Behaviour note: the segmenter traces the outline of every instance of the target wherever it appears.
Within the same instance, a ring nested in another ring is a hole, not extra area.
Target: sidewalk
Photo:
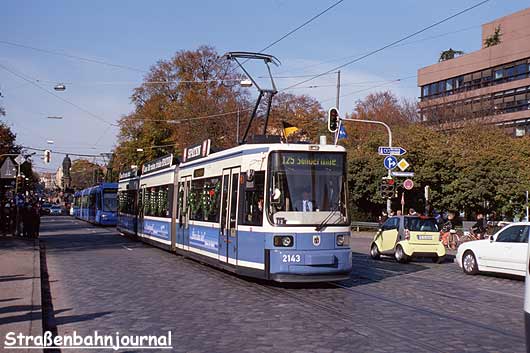
[[[6,334],[13,332],[36,336],[42,334],[41,291],[39,245],[38,240],[23,239],[12,237],[0,236],[0,351],[3,350]]]

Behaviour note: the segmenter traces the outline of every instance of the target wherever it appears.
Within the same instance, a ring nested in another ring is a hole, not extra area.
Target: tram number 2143
[[[286,263],[291,262],[298,263],[301,261],[301,257],[300,254],[283,254],[282,257],[282,262]]]

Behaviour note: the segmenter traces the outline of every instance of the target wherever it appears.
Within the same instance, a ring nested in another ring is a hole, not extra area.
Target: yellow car
[[[446,254],[445,248],[440,239],[440,233],[437,223],[435,219],[421,216],[397,216],[388,218],[376,234],[371,244],[370,250],[370,254],[373,259],[379,259],[381,255],[385,255],[394,256],[397,261],[401,263],[405,263],[409,261],[411,257],[427,257],[431,258],[433,262],[439,263],[443,262]]]

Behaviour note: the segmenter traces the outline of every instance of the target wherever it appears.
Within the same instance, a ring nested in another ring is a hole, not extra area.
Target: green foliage
[[[523,214],[525,205],[525,191],[530,189],[530,138],[514,139],[498,128],[479,126],[472,126],[451,134],[437,132],[419,124],[409,124],[394,128],[394,145],[404,147],[408,152],[404,157],[411,165],[408,170],[415,173],[413,190],[405,192],[406,208],[412,207],[418,210],[423,210],[425,206],[424,187],[428,185],[430,189],[430,202],[433,208],[440,210],[464,211],[468,215],[478,211],[487,212],[494,211],[509,218]],[[377,146],[386,144],[386,135],[382,132],[373,132],[360,145],[348,146],[350,193],[354,214],[377,216],[385,207],[386,201],[380,197],[378,192],[381,179],[386,173],[382,162],[384,157],[377,155]],[[393,199],[393,209],[401,209],[400,198],[403,187],[398,187],[400,197]],[[398,182],[402,182],[404,178],[395,178]]]
[[[449,49],[444,51],[440,53],[439,62],[440,62],[453,59],[455,58],[455,56],[463,55],[464,53],[463,51],[459,50],[454,50],[451,48]]]
[[[500,25],[496,27],[494,32],[491,36],[487,37],[484,41],[484,47],[486,47],[487,48],[501,43],[501,38],[502,36],[501,29]]]

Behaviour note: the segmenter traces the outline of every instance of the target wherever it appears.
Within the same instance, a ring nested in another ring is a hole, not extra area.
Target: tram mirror
[[[281,192],[278,188],[275,188],[273,193],[272,196],[272,200],[274,203],[278,203],[280,202]]]

